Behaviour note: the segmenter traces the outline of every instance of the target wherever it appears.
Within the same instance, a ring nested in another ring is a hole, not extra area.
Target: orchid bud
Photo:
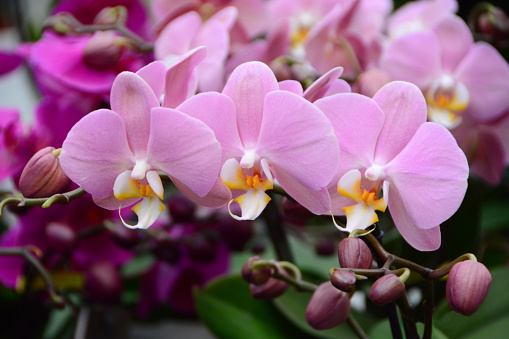
[[[25,197],[36,198],[48,197],[64,191],[69,185],[71,181],[62,170],[58,158],[60,151],[52,147],[46,147],[35,153],[26,165],[22,172],[19,183],[19,188],[21,192]]]
[[[494,6],[490,6],[489,10],[484,12],[479,15],[477,23],[479,29],[481,33],[485,34],[491,37],[496,41],[503,41],[509,39],[509,19],[502,9]]]
[[[282,295],[288,289],[289,285],[285,282],[271,277],[265,284],[258,286],[251,283],[249,287],[252,295],[254,299],[261,300],[271,300],[276,298]]]
[[[118,270],[113,265],[113,264],[107,261],[102,261],[93,263],[85,270],[85,286],[90,295],[94,300],[105,303],[117,303],[120,299],[122,288],[122,282]]]
[[[349,293],[353,292],[356,281],[356,276],[351,273],[347,271],[343,270],[338,270],[336,269],[331,276],[331,282],[333,286],[342,291]]]
[[[208,263],[212,262],[216,258],[217,248],[217,242],[209,237],[199,234],[194,236],[190,243],[188,247],[189,251],[189,256],[194,260],[200,262]]]
[[[252,269],[251,266],[252,262],[258,260],[263,260],[258,256],[251,256],[246,262],[243,266],[241,271],[242,277],[246,282],[259,286],[265,284],[271,277],[273,270],[272,268],[266,266],[255,269]]]
[[[334,242],[328,238],[324,237],[323,237],[318,240],[318,241],[315,246],[315,250],[318,255],[321,256],[330,256],[334,254],[335,248]]]
[[[196,205],[191,201],[184,196],[180,194],[176,194],[171,196],[168,202],[168,206],[169,212],[171,216],[175,222],[184,222],[191,221],[194,217],[196,209]]]
[[[118,6],[114,7],[106,7],[101,10],[95,17],[93,23],[97,25],[103,25],[108,26],[118,24],[125,24],[125,21],[128,14],[127,9],[123,6]]]
[[[347,318],[350,312],[350,300],[348,294],[335,288],[329,281],[321,284],[313,294],[307,306],[305,315],[307,321],[313,329],[322,330],[330,329],[343,323]]]
[[[66,251],[72,249],[77,239],[75,231],[67,224],[59,222],[53,222],[46,225],[45,230],[45,235],[49,248],[60,251]]]
[[[270,300],[278,297],[282,295],[288,288],[289,284],[281,280],[272,277],[268,277],[270,278],[264,283],[259,285],[250,284],[249,288],[252,295],[254,299],[263,300]],[[275,262],[281,274],[287,274],[285,270],[279,267],[279,263]]]
[[[380,306],[385,305],[396,300],[405,294],[405,286],[399,277],[394,274],[388,274],[381,277],[375,281],[370,290],[369,294],[369,298],[375,306]]]
[[[83,60],[85,64],[91,68],[98,70],[104,70],[110,68],[117,63],[121,55],[122,47],[116,42],[117,38],[112,32],[96,32],[88,41],[84,49]]]
[[[338,255],[340,266],[343,268],[351,268],[366,269],[370,268],[373,260],[371,251],[362,239],[350,237],[345,239],[344,239],[339,243],[338,250]]]
[[[452,310],[468,317],[477,311],[487,296],[492,279],[490,272],[483,264],[472,260],[465,260],[454,265],[449,274],[446,286],[446,295],[449,306]]]

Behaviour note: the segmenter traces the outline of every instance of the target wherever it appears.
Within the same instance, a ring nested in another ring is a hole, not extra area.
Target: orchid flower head
[[[146,228],[153,224],[164,208],[161,201],[164,191],[158,172],[164,172],[171,178],[177,180],[198,195],[204,196],[211,188],[219,171],[221,149],[212,131],[201,122],[174,109],[160,107],[159,100],[155,93],[157,81],[152,81],[152,87],[138,74],[123,71],[114,81],[111,92],[111,110],[101,109],[88,114],[72,128],[63,144],[60,160],[62,168],[68,177],[92,195],[96,204],[109,209],[115,209],[139,203],[132,208],[138,216],[138,223],[131,227]],[[159,79],[156,75],[149,77],[151,70],[139,73],[150,79]],[[156,64],[147,66],[156,70],[160,68]]]

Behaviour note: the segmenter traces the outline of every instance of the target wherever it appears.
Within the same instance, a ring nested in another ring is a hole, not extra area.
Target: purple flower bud
[[[330,256],[334,254],[335,249],[335,245],[333,241],[328,238],[324,237],[323,237],[318,240],[318,241],[315,246],[315,250],[318,255],[323,256]]]
[[[330,329],[339,325],[346,320],[350,312],[350,300],[348,294],[335,288],[329,281],[321,284],[313,294],[307,306],[305,315],[306,319],[310,326],[318,330],[323,330]]]
[[[122,288],[122,281],[117,269],[113,265],[112,263],[105,261],[92,263],[86,270],[85,273],[85,284],[86,288],[89,293],[91,298],[99,302],[106,303],[117,303],[120,299]]]
[[[196,205],[191,201],[184,196],[180,194],[175,194],[170,198],[168,202],[168,206],[169,212],[175,222],[185,222],[193,220],[196,209]]]
[[[451,309],[456,312],[466,316],[470,316],[477,311],[487,296],[492,279],[490,272],[483,264],[472,260],[467,260],[454,265],[449,274],[446,286],[446,295],[448,303]]]
[[[375,281],[370,290],[369,294],[369,298],[375,306],[381,306],[387,304],[396,300],[405,294],[405,286],[399,277],[394,274],[389,274],[381,277]]]
[[[338,255],[340,266],[343,268],[353,268],[366,269],[370,268],[373,260],[372,255],[370,250],[363,240],[356,238],[347,238],[342,240],[339,244],[338,249]]]
[[[249,287],[252,295],[254,299],[261,300],[271,300],[276,298],[282,295],[287,290],[289,286],[286,282],[279,280],[275,278],[270,278],[265,284],[258,286],[251,283]]]
[[[110,68],[117,63],[121,55],[122,47],[116,43],[117,37],[111,32],[96,32],[87,43],[84,49],[83,61],[88,67],[98,70],[104,70]]]
[[[20,177],[19,186],[21,192],[25,197],[36,198],[48,197],[55,194],[63,192],[69,185],[71,181],[65,174],[61,168],[58,157],[59,152],[52,147],[46,147],[35,153],[26,165]]]
[[[246,262],[243,266],[241,272],[243,279],[247,282],[257,286],[265,284],[271,277],[273,269],[269,267],[263,267],[253,270],[251,267],[252,262],[256,260],[261,260],[260,256],[251,256]]]
[[[477,25],[480,32],[491,37],[496,42],[503,41],[509,39],[509,19],[505,13],[500,7],[490,6],[489,10],[486,11],[480,14],[477,20]]]
[[[351,273],[347,271],[341,270],[335,270],[331,276],[331,282],[333,286],[342,291],[349,293],[353,292],[356,281],[356,277]]]
[[[72,249],[77,239],[76,234],[72,228],[67,224],[59,222],[53,222],[46,225],[45,230],[46,241],[47,241],[49,248],[60,251],[66,251]]]

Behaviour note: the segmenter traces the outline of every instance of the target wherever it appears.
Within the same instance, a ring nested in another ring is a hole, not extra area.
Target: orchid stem
[[[272,196],[272,201],[268,204],[262,214],[265,220],[268,232],[276,253],[278,260],[285,261],[294,262],[293,254],[292,254],[286,233],[283,226],[275,200]]]
[[[25,207],[42,206],[42,208],[47,208],[57,202],[62,204],[66,204],[70,202],[70,201],[79,197],[86,193],[82,188],[78,188],[74,190],[69,192],[56,194],[50,197],[46,198],[31,198],[19,197],[21,198],[11,197],[7,198],[0,202],[0,217],[2,214],[3,208],[7,205],[16,205],[19,207]]]
[[[47,290],[50,295],[52,301],[59,307],[65,306],[66,299],[59,294],[49,274],[40,262],[31,252],[30,247],[14,247],[12,248],[0,248],[0,255],[13,256],[18,256],[22,257],[33,266],[43,279],[45,281]]]
[[[423,303],[424,313],[425,311],[424,321],[425,319],[424,326],[424,330],[423,339],[431,339],[432,337],[433,316],[434,308],[434,282],[429,279],[426,283],[426,299]]]

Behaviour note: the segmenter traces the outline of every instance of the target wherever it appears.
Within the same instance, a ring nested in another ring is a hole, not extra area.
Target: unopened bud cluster
[[[255,269],[252,268],[253,263],[262,259],[258,256],[253,256],[245,263],[242,269],[242,278],[250,284],[249,288],[253,298],[260,300],[270,300],[280,296],[289,288],[289,284],[272,276],[275,272],[273,268],[267,266],[263,266]],[[283,268],[279,267],[278,263],[274,261],[273,263],[278,267],[278,271],[283,274],[286,274]]]

